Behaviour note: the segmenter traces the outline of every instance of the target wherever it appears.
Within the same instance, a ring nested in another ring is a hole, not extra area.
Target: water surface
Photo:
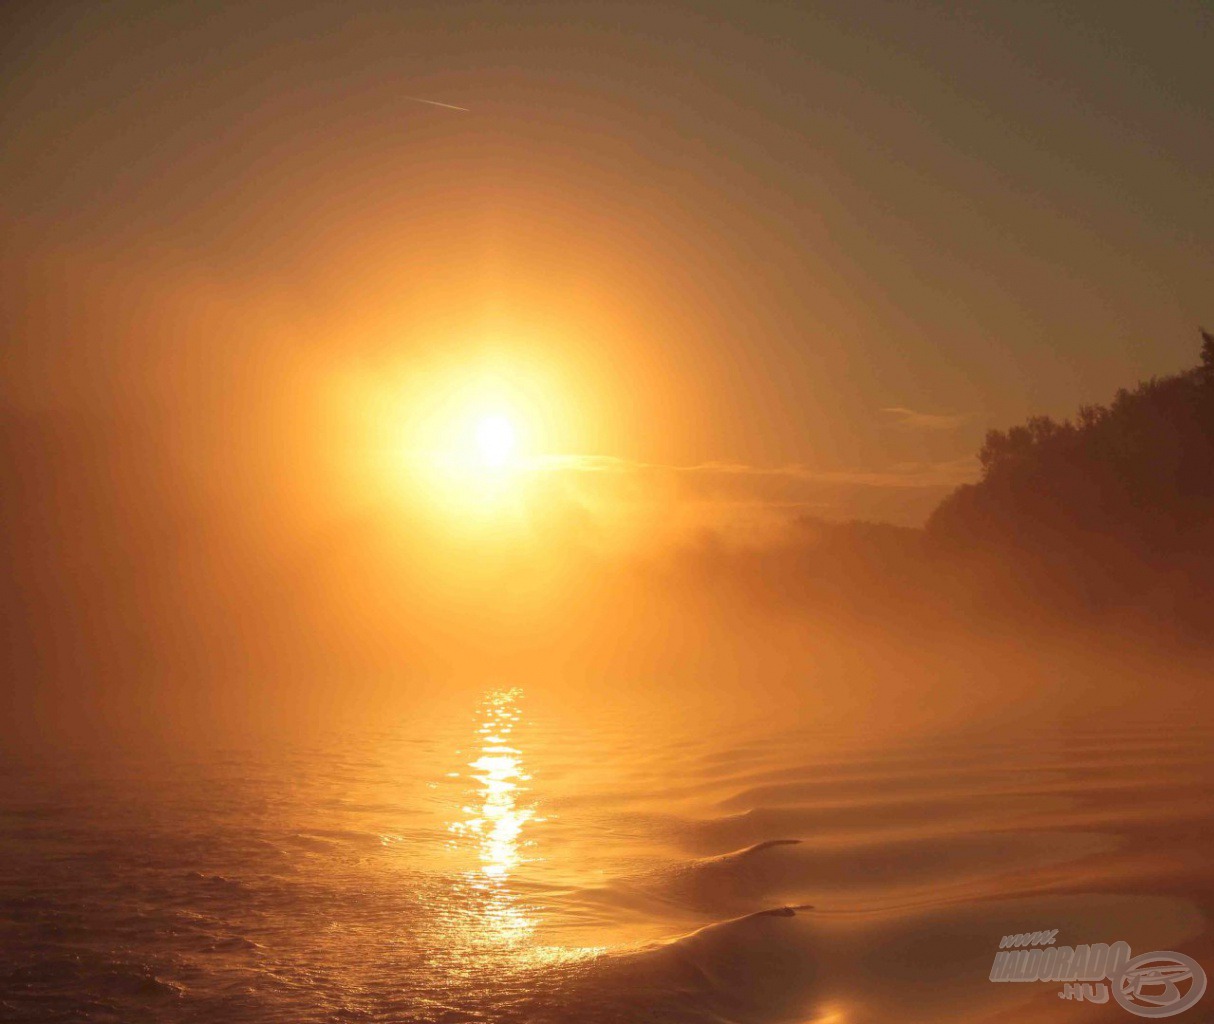
[[[1179,948],[1214,968],[1208,918],[1214,903],[1211,867],[1211,732],[1176,715],[873,741],[769,718],[692,724],[664,715],[577,713],[508,685],[378,730],[304,745],[10,762],[0,781],[0,1018],[13,1021],[436,1022],[442,1021],[885,1022],[1130,1020],[1121,1008],[1060,1001],[1057,984],[991,984],[990,964],[1003,934],[1058,927],[1060,943],[1127,940],[1136,952]]]

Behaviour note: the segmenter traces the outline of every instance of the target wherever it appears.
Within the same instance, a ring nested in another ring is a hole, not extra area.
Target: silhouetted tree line
[[[716,581],[728,580],[775,607],[790,603],[812,609],[816,619],[871,623],[885,633],[904,629],[909,637],[952,636],[958,624],[979,630],[1031,624],[1051,628],[1082,624],[1116,629],[1146,627],[1206,642],[1214,639],[1214,337],[1203,331],[1200,367],[1119,391],[1110,405],[1083,406],[1074,418],[1060,422],[1041,415],[1011,429],[990,431],[980,452],[981,480],[957,488],[939,504],[922,530],[865,522],[830,523],[805,516],[784,542],[759,552],[733,551],[722,545],[696,552],[696,563]]]
[[[1214,626],[1214,382],[1214,337],[1202,330],[1201,366],[1174,376],[1153,379],[1119,391],[1110,405],[1083,406],[1073,420],[1057,421],[1040,415],[1006,431],[990,430],[980,453],[982,479],[951,492],[934,511],[926,526],[924,553],[956,595],[984,595],[1002,604],[1020,602],[1102,614],[1143,612],[1165,616],[1185,632]]]

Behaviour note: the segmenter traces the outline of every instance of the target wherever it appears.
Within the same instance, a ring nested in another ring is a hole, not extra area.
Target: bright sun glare
[[[560,391],[546,376],[544,370],[520,359],[516,364],[503,361],[487,367],[459,365],[417,374],[389,394],[396,440],[394,464],[406,467],[410,490],[440,517],[445,526],[493,524],[495,529],[522,517],[545,456],[540,453],[554,442]]]
[[[514,425],[508,417],[500,414],[480,416],[475,427],[475,440],[477,452],[484,466],[494,469],[507,468],[515,459],[518,439]]]

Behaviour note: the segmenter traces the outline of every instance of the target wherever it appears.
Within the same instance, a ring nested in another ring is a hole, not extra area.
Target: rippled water
[[[16,1021],[645,1021],[700,1022],[1074,1021],[1134,1019],[1119,1008],[1060,1001],[1057,984],[991,984],[991,961],[1003,934],[1058,927],[1060,942],[1128,941],[1135,952],[1178,948],[1214,968],[1208,916],[1214,908],[1212,754],[1210,731],[1174,717],[880,743],[773,724],[746,726],[565,715],[518,689],[504,688],[373,734],[295,749],[9,764],[0,780],[0,1019]],[[1177,1020],[1207,1020],[1199,1006]]]

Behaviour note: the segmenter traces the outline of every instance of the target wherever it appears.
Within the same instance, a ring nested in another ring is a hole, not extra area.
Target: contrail
[[[406,96],[405,99],[421,103],[463,112],[470,112],[470,108],[455,105],[443,102],[416,97]]]

